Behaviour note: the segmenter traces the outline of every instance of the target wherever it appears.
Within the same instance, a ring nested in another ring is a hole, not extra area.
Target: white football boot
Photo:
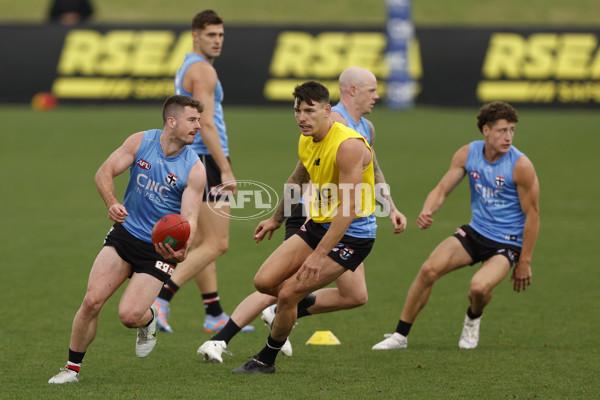
[[[144,327],[137,328],[136,353],[137,357],[143,358],[149,355],[152,351],[156,344],[157,330],[156,328],[157,324],[157,315],[158,313],[154,305],[150,307],[153,314],[152,322],[148,326]]]
[[[386,339],[376,344],[372,348],[372,350],[383,350],[402,349],[407,348],[407,338],[399,333],[395,332],[392,334],[383,334]]]
[[[65,383],[78,382],[78,377],[79,373],[71,369],[64,367],[66,368],[61,368],[59,373],[52,377],[47,383],[54,384],[61,384]]]
[[[196,354],[202,355],[205,360],[212,362],[219,363],[223,363],[222,357],[222,353],[233,355],[228,351],[226,351],[227,345],[225,341],[208,340],[201,345],[198,349]]]
[[[460,339],[458,344],[459,348],[464,349],[473,349],[477,347],[479,338],[479,332],[481,317],[475,319],[471,319],[467,316],[465,316],[464,324]]]

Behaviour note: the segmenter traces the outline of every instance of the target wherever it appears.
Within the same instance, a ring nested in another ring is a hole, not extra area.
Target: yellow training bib
[[[336,214],[340,203],[340,196],[349,195],[348,188],[339,187],[339,171],[336,160],[338,148],[344,140],[352,138],[361,139],[370,150],[370,146],[360,134],[340,123],[335,122],[324,139],[319,142],[314,142],[312,137],[301,135],[299,142],[299,157],[309,174],[314,187],[314,193],[310,210],[312,219],[318,223],[329,223]],[[357,189],[360,196],[356,218],[361,218],[373,214],[375,198],[374,193],[374,174],[373,159],[363,171],[361,187]]]

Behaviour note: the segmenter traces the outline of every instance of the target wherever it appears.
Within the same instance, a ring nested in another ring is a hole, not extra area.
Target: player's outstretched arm
[[[292,193],[288,190],[284,190],[284,193],[280,202],[276,208],[273,214],[269,219],[261,221],[254,232],[254,238],[257,244],[269,233],[268,240],[271,240],[274,231],[280,227],[287,217],[285,215],[285,204],[292,204],[293,199],[291,197]],[[298,163],[294,171],[288,179],[285,185],[295,185],[302,189],[310,179],[308,172],[300,160]],[[298,205],[296,204],[292,206],[292,210]],[[300,197],[303,195],[300,192]]]
[[[275,230],[277,230],[282,224],[281,222],[277,222],[272,216],[271,218],[261,221],[257,227],[254,232],[254,238],[257,244],[258,243],[263,240],[268,233],[268,240],[272,240],[271,239]]]
[[[371,121],[367,120],[370,132],[370,145],[373,152],[373,160],[374,168],[375,184],[381,187],[383,190],[379,192],[383,198],[380,204],[388,214],[394,230],[394,235],[403,232],[407,226],[407,218],[396,208],[384,176],[382,171],[379,166],[374,149],[374,144],[376,132],[374,126]],[[330,119],[343,124],[347,126],[347,123],[343,116],[337,112],[332,111],[330,115]]]
[[[527,157],[521,157],[515,165],[513,176],[513,180],[517,186],[517,190],[521,207],[526,217],[523,235],[523,243],[519,260],[513,271],[511,278],[513,282],[513,289],[518,292],[525,290],[527,286],[531,284],[532,278],[531,262],[533,252],[539,229],[540,220],[539,217],[539,182],[532,163]]]
[[[447,197],[462,180],[466,174],[466,162],[469,150],[469,145],[465,145],[458,150],[453,156],[450,167],[438,184],[429,194],[425,202],[422,210],[417,220],[417,226],[421,229],[428,229],[433,223],[433,214],[440,208]]]
[[[224,183],[223,190],[230,191],[235,195],[237,186],[235,180],[230,164],[226,157],[221,144],[218,130],[214,122],[214,92],[217,85],[218,79],[216,71],[211,65],[205,62],[192,63],[188,71],[192,78],[193,89],[192,92],[195,99],[201,101],[204,106],[202,117],[202,126],[200,130],[200,134],[204,143],[221,171],[221,181]]]
[[[375,184],[383,189],[380,193],[383,197],[382,201],[380,203],[388,214],[394,229],[394,235],[402,232],[406,229],[407,223],[407,219],[396,207],[390,193],[389,186],[386,181],[382,171],[379,166],[374,149],[373,151],[373,158],[374,170]]]
[[[132,165],[135,160],[135,156],[142,142],[144,132],[138,132],[128,137],[122,145],[114,151],[100,167],[95,176],[95,182],[99,193],[106,205],[109,211],[108,216],[113,222],[123,223],[128,214],[126,209],[116,197],[113,179],[119,175]]]

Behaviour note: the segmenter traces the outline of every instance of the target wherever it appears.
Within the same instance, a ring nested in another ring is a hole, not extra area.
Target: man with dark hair
[[[198,215],[198,230],[193,242],[193,247],[187,260],[179,265],[172,277],[166,282],[154,304],[158,311],[158,330],[170,333],[174,332],[167,320],[170,312],[170,302],[181,286],[190,280],[195,279],[202,294],[205,313],[204,332],[219,332],[230,318],[222,309],[218,292],[215,260],[228,249],[229,243],[230,206],[228,202],[223,200],[224,193],[229,192],[235,195],[236,185],[229,158],[229,147],[222,107],[223,89],[213,65],[215,59],[220,56],[224,38],[223,21],[214,10],[204,10],[194,17],[192,23],[193,52],[186,55],[183,63],[175,77],[175,93],[194,97],[205,105],[202,128],[191,146],[206,168],[207,182],[201,208]],[[221,201],[219,213],[213,212],[208,202]],[[253,326],[245,326],[242,331],[253,331]]]
[[[332,108],[331,119],[347,126],[359,133],[365,138],[372,148],[375,138],[375,129],[373,124],[363,116],[371,113],[375,102],[379,97],[377,91],[377,80],[374,74],[369,70],[355,66],[344,69],[339,78],[340,102]],[[362,262],[353,273],[346,273],[336,280],[336,287],[323,288],[310,295],[300,303],[298,317],[353,308],[364,305],[367,301],[368,296],[364,270]],[[406,217],[396,208],[388,189],[383,173],[378,163],[374,152],[374,165],[375,183],[385,189],[381,192],[382,198],[378,199],[385,211],[389,213],[389,218],[396,234],[403,232],[407,226]],[[292,235],[304,222],[306,218],[302,213],[303,205],[296,208],[291,216],[286,220],[286,238]],[[269,326],[275,314],[276,304],[263,311],[262,318]],[[284,354],[287,347],[292,348],[286,343]]]
[[[167,124],[169,117],[178,117],[184,112],[186,107],[194,108],[200,113],[202,113],[204,109],[203,105],[198,101],[188,96],[182,95],[173,95],[166,99],[163,105],[163,111],[162,116],[163,120],[163,124]]]
[[[481,262],[481,266],[472,277],[468,297],[470,305],[465,316],[462,333],[458,344],[461,349],[477,348],[482,311],[492,298],[493,290],[507,275],[514,266],[511,278],[514,290],[519,292],[531,283],[531,260],[539,228],[539,183],[532,163],[526,156],[512,145],[518,115],[513,107],[503,102],[494,102],[483,105],[477,117],[477,125],[485,139],[462,146],[454,155],[449,169],[438,184],[428,196],[416,223],[421,230],[432,226],[434,213],[439,210],[447,196],[467,175],[470,183],[472,219],[470,223],[457,229],[456,233],[443,241],[436,247],[422,266],[408,292],[396,331],[381,342],[373,346],[373,350],[384,350],[406,348],[408,333],[419,312],[425,306],[435,282],[444,275],[465,266]]]
[[[208,9],[203,11],[199,13],[193,18],[191,27],[193,31],[202,31],[208,27],[209,25],[213,25],[217,26],[219,25],[223,25],[223,21],[217,13],[213,10]]]
[[[331,108],[328,90],[318,82],[310,81],[296,87],[294,94],[295,102],[294,107],[296,120],[301,132],[298,151],[300,159],[295,170],[286,183],[299,188],[311,181],[315,192],[311,206],[311,217],[296,234],[284,241],[261,266],[254,279],[255,286],[259,292],[277,297],[278,308],[266,346],[248,362],[231,372],[248,374],[261,373],[274,373],[276,356],[284,344],[297,318],[297,304],[308,294],[334,281],[347,270],[354,271],[370,252],[375,239],[376,225],[374,213],[374,187],[373,154],[367,142],[361,135],[347,127],[330,119]],[[271,218],[260,222],[254,233],[255,242],[260,242],[268,234],[269,239],[285,220],[285,203],[290,201],[290,191],[286,190],[284,197]]]
[[[124,326],[137,329],[136,355],[141,358],[146,357],[153,349],[156,343],[156,310],[152,304],[163,284],[172,274],[178,262],[185,261],[191,242],[176,252],[169,245],[153,244],[151,240],[151,232],[155,223],[164,215],[175,213],[183,215],[190,222],[190,238],[195,234],[198,213],[206,181],[204,168],[197,156],[189,147],[200,128],[202,104],[190,97],[176,95],[168,98],[164,104],[163,113],[164,125],[163,130],[155,129],[139,132],[129,136],[121,146],[115,150],[101,166],[95,176],[96,186],[108,209],[108,216],[114,223],[104,241],[104,246],[93,263],[85,296],[73,322],[67,366],[48,381],[56,384],[77,382],[82,361],[88,347],[95,338],[99,314],[104,304],[126,280],[130,278],[119,303],[119,317]],[[113,179],[128,169],[130,175],[123,202],[117,200]]]
[[[344,69],[339,78],[340,102],[331,109],[330,118],[351,128],[365,138],[369,145],[373,145],[375,137],[375,127],[363,116],[371,113],[373,105],[379,97],[377,93],[377,79],[373,73],[363,68],[353,66]],[[348,271],[335,280],[336,287],[327,287],[310,294],[298,303],[297,318],[358,307],[366,303],[368,296],[363,262],[353,271]],[[262,312],[262,319],[270,327],[276,315],[276,304],[277,298],[257,292],[254,292],[241,302],[232,314],[231,318],[223,329],[201,345],[198,351],[207,361],[222,362],[222,354],[235,335],[239,332],[239,328],[253,320]],[[406,218],[395,206],[389,191],[384,190],[381,199],[377,199],[388,213],[395,234],[402,232],[406,227]],[[301,199],[300,203],[287,218],[285,222],[285,240],[293,236],[307,220],[305,199]],[[375,183],[387,187],[383,173],[379,167],[374,151],[373,153]],[[288,339],[281,350],[282,354],[290,357],[293,352],[291,344]]]

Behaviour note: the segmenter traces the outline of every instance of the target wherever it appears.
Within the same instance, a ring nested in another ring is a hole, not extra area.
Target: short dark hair
[[[174,95],[167,98],[164,103],[163,108],[163,123],[166,123],[168,117],[172,116],[177,117],[182,111],[186,107],[192,107],[196,108],[199,113],[203,113],[203,104],[197,100],[185,95]]]
[[[303,101],[307,103],[308,105],[313,106],[313,101],[321,103],[330,103],[330,97],[329,92],[327,88],[321,84],[315,81],[309,81],[299,85],[297,85],[293,93],[294,98],[298,100],[298,104]]]
[[[487,103],[482,106],[477,117],[477,126],[482,133],[484,125],[492,126],[497,121],[503,119],[515,123],[519,121],[516,109],[506,102],[497,101],[495,102]]]
[[[199,13],[193,18],[191,26],[193,30],[201,30],[205,29],[207,25],[219,25],[223,24],[223,21],[214,10],[209,9],[203,11]]]

